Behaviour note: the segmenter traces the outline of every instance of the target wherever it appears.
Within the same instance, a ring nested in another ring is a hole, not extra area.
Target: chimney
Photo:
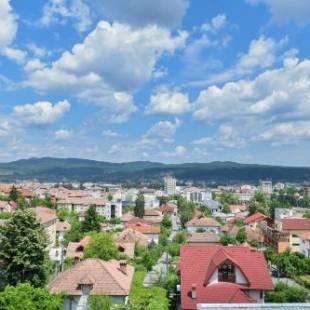
[[[192,299],[196,299],[197,295],[196,290],[196,284],[192,284],[191,289],[191,297]]]
[[[120,270],[122,273],[127,274],[127,261],[120,261]]]

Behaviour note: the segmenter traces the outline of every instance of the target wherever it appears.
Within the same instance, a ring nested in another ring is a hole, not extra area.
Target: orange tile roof
[[[154,226],[146,224],[139,222],[140,223],[132,224],[128,224],[127,227],[138,231],[144,234],[160,234],[160,227],[158,226]]]
[[[310,219],[304,218],[286,218],[282,220],[282,230],[309,230],[310,232]]]
[[[194,218],[188,222],[186,223],[186,227],[192,226],[199,227],[219,227],[222,225],[213,218],[211,217],[203,217],[201,218]]]
[[[57,275],[50,285],[49,289],[53,293],[62,293],[68,296],[77,296],[81,295],[81,291],[79,288],[79,284],[86,282],[92,282],[93,288],[90,295],[124,296],[129,294],[134,273],[134,268],[130,265],[126,265],[126,273],[123,272],[120,267],[120,261],[113,260],[109,261],[105,261],[98,259],[87,259],[80,262],[71,268]]]
[[[46,223],[57,219],[55,211],[51,209],[46,207],[42,207],[38,206],[38,207],[32,209],[35,213],[37,220],[41,223],[39,224],[44,224]]]

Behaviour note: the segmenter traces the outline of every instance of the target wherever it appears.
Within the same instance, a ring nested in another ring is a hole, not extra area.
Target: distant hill
[[[134,182],[162,180],[163,176],[168,173],[172,174],[177,178],[183,180],[204,181],[208,183],[215,182],[221,184],[236,183],[245,182],[254,183],[261,179],[271,179],[275,182],[279,181],[294,182],[310,182],[310,167],[288,167],[248,164],[242,164],[234,162],[221,162],[199,163],[165,164],[156,162],[140,161],[124,163],[114,163],[72,158],[47,158],[36,158],[24,159],[6,163],[0,163],[0,181],[12,181],[28,179],[37,179],[41,181],[92,181],[115,182]]]

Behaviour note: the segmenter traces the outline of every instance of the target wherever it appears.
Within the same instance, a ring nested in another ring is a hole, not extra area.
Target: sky
[[[310,52],[309,35],[310,27],[310,0],[133,0],[0,0],[0,158],[2,162],[31,157],[74,157],[116,162],[143,160],[171,163],[190,162],[206,162],[218,160],[297,166],[310,166]]]

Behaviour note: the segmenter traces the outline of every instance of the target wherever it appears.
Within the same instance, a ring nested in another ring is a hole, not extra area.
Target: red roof
[[[256,301],[248,296],[243,290],[242,292],[242,286],[241,286],[237,284],[224,282],[218,282],[220,283],[215,283],[207,286],[206,291],[205,289],[206,297],[204,303],[256,303]]]
[[[183,245],[181,248],[181,260],[179,265],[181,274],[181,291],[182,309],[195,309],[198,303],[221,303],[238,302],[242,303],[254,302],[246,297],[244,291],[249,290],[272,290],[273,286],[272,282],[265,259],[262,253],[245,246],[219,246]],[[209,283],[211,277],[218,266],[227,261],[239,268],[247,282],[244,284],[235,284],[219,283],[215,285],[215,283]],[[192,299],[190,295],[192,284],[196,285],[196,289],[197,299]],[[222,292],[225,285],[225,293],[227,287],[227,294]]]
[[[246,225],[250,224],[254,222],[257,222],[262,221],[266,219],[269,219],[269,217],[263,214],[258,212],[259,213],[256,213],[246,218],[244,221]]]
[[[164,204],[166,205],[162,205],[160,208],[160,211],[163,213],[174,213],[174,212],[177,207],[176,205],[172,204]]]
[[[282,220],[282,230],[310,230],[310,219],[304,218],[287,218]]]

